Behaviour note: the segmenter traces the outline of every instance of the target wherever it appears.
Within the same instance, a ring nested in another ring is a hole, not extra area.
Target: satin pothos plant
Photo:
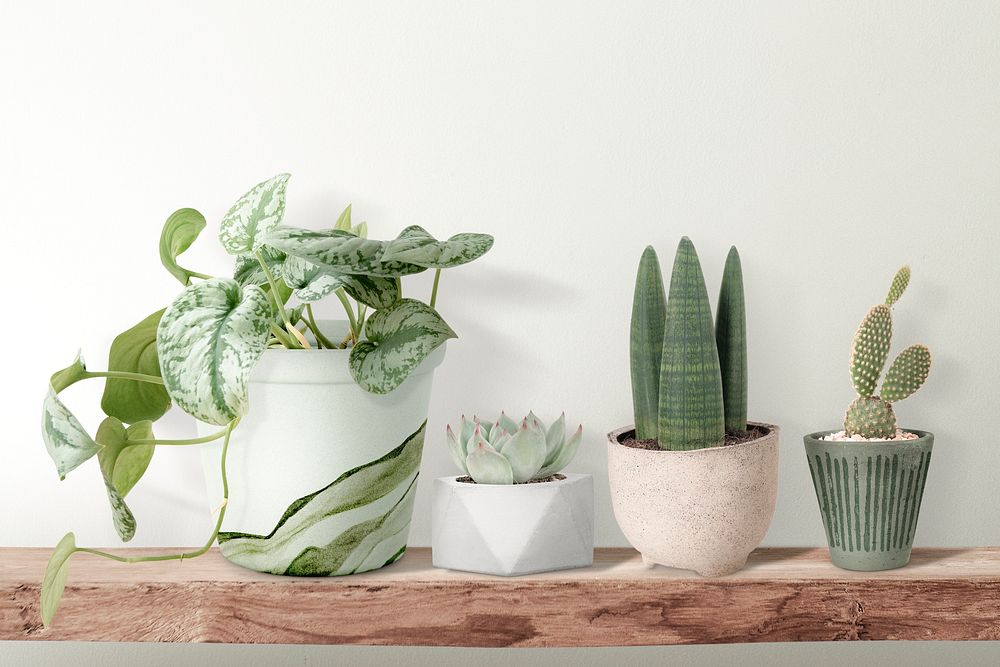
[[[282,225],[288,174],[282,174],[257,185],[239,199],[221,220],[218,239],[235,260],[233,277],[214,277],[182,267],[177,261],[207,226],[204,216],[190,207],[173,212],[162,229],[159,250],[162,263],[185,287],[169,307],[154,313],[112,341],[107,371],[89,371],[80,355],[68,367],[53,374],[43,408],[42,437],[61,479],[92,457],[98,460],[118,537],[127,542],[135,535],[136,521],[124,499],[145,472],[157,446],[195,445],[222,439],[220,469],[223,497],[213,531],[202,548],[182,553],[131,557],[78,546],[71,532],[58,543],[45,572],[40,595],[43,623],[50,624],[64,592],[69,558],[77,551],[128,563],[192,558],[205,553],[216,540],[224,518],[229,495],[225,464],[231,434],[248,410],[248,377],[266,348],[350,348],[348,367],[359,386],[372,393],[385,394],[395,390],[432,351],[456,334],[435,309],[441,270],[474,261],[493,246],[491,235],[464,233],[439,242],[420,226],[407,227],[393,241],[368,240],[366,223],[352,224],[350,205],[329,230],[309,230]],[[92,437],[60,399],[61,392],[78,381],[100,378],[107,380],[101,405],[106,417]],[[179,440],[157,439],[152,425],[174,404],[198,420],[221,427],[209,436]],[[336,298],[343,306],[349,326],[346,337],[332,341],[317,325],[311,303],[325,297]],[[428,303],[404,296],[400,278],[432,269],[436,272]]]

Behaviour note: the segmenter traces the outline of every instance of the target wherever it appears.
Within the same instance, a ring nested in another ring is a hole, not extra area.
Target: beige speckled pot
[[[610,489],[615,516],[626,538],[640,553],[647,566],[660,565],[693,570],[704,576],[722,576],[736,572],[743,567],[751,551],[757,547],[766,534],[774,511],[777,493],[779,428],[773,425],[753,423],[770,431],[765,436],[743,444],[689,451],[654,451],[626,447],[618,441],[635,430],[633,425],[609,433],[608,453]]]

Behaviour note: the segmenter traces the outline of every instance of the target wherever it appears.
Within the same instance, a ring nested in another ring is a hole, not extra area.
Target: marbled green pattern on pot
[[[910,429],[920,437],[916,440],[863,442],[821,440],[829,431],[813,433],[804,437],[807,456],[833,563],[844,569],[866,571],[891,569],[905,565],[909,560],[928,472],[934,436],[930,433]]]

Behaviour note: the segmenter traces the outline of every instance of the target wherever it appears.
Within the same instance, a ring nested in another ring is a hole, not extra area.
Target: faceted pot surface
[[[511,576],[588,566],[593,562],[594,520],[593,478],[589,475],[565,474],[565,479],[546,482],[509,485],[493,485],[459,482],[457,476],[435,479],[432,506],[432,560],[435,567],[504,576]]]

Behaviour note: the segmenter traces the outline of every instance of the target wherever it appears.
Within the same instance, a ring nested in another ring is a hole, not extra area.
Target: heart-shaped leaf
[[[155,445],[132,445],[127,443],[139,440],[152,440],[154,436],[151,421],[139,421],[126,429],[116,419],[104,420],[94,439],[103,447],[97,454],[103,470],[106,465],[111,472],[111,482],[121,497],[125,498],[145,472],[154,453]],[[114,426],[115,421],[121,428]],[[112,425],[105,426],[110,421]]]
[[[382,257],[382,261],[391,262],[402,262],[430,268],[442,269],[458,266],[472,261],[480,257],[490,250],[494,242],[493,237],[487,234],[471,233],[456,234],[445,241],[438,241],[424,229],[418,226],[412,226],[403,230],[397,239],[388,242]]]
[[[73,362],[67,367],[52,374],[50,378],[50,386],[55,393],[59,393],[69,386],[80,380],[85,379],[89,376],[83,359],[79,352]]]
[[[71,555],[76,551],[75,536],[71,531],[65,535],[56,546],[49,560],[44,573],[41,588],[41,617],[45,627],[49,627],[60,604],[63,595],[68,573],[68,561]]]
[[[337,274],[319,265],[314,264],[300,257],[293,257],[286,258],[284,269],[284,278],[287,285],[294,290],[294,294],[298,299],[308,302],[319,300],[342,286],[343,282]]]
[[[377,311],[370,316],[365,326],[366,340],[355,345],[350,354],[349,364],[352,375],[361,387],[374,394],[386,394],[400,385],[427,355],[450,338],[457,337],[454,332],[434,309],[419,301],[411,299],[402,299],[389,308]]]
[[[251,285],[242,288],[233,280],[216,278],[198,283],[187,288],[170,306],[161,319],[157,333],[157,344],[162,377],[169,395],[185,412],[204,422],[222,426],[247,412],[247,385],[250,374],[265,349],[269,333],[272,311],[268,298],[261,288]]]
[[[51,386],[43,404],[42,435],[47,451],[54,462],[60,479],[97,453],[100,447],[86,431],[77,419],[58,398],[54,389]]]
[[[190,280],[194,273],[178,265],[177,257],[188,249],[198,237],[206,225],[205,217],[198,211],[190,208],[182,208],[171,214],[166,221],[162,229],[159,244],[160,259],[164,267],[184,285],[190,284]]]
[[[116,464],[123,451],[127,450],[126,443],[128,439],[127,430],[121,422],[113,417],[108,417],[101,424],[96,435],[95,439],[103,448],[98,456],[108,498],[112,512],[113,523],[121,539],[126,542],[133,538],[136,527],[134,516],[124,500],[124,494],[120,493],[114,482]]]
[[[233,278],[242,286],[252,284],[262,286],[269,284],[267,278],[255,253],[247,253],[237,256],[235,261]],[[268,246],[262,246],[259,251],[273,277],[278,278],[283,277],[284,265],[286,258],[285,253]]]
[[[219,239],[226,251],[234,255],[255,252],[261,245],[261,236],[278,226],[281,222],[285,207],[285,191],[290,174],[280,174],[257,185],[240,197],[223,218],[220,224]]]
[[[104,412],[126,423],[133,423],[147,420],[156,421],[170,408],[170,397],[162,386],[150,383],[119,379],[109,378],[106,383],[101,405]],[[115,338],[110,348],[108,368],[112,371],[139,373],[159,377],[160,371],[156,347],[156,331],[164,309],[152,314]]]
[[[344,275],[340,277],[346,293],[359,302],[375,309],[387,309],[401,299],[399,287],[395,279],[376,276],[358,275]]]
[[[264,236],[262,242],[278,249],[291,256],[296,256],[326,268],[338,274],[394,277],[423,272],[425,267],[394,261],[382,262],[381,257],[385,248],[385,242],[361,238],[347,230],[312,230],[288,227],[278,227]]]

